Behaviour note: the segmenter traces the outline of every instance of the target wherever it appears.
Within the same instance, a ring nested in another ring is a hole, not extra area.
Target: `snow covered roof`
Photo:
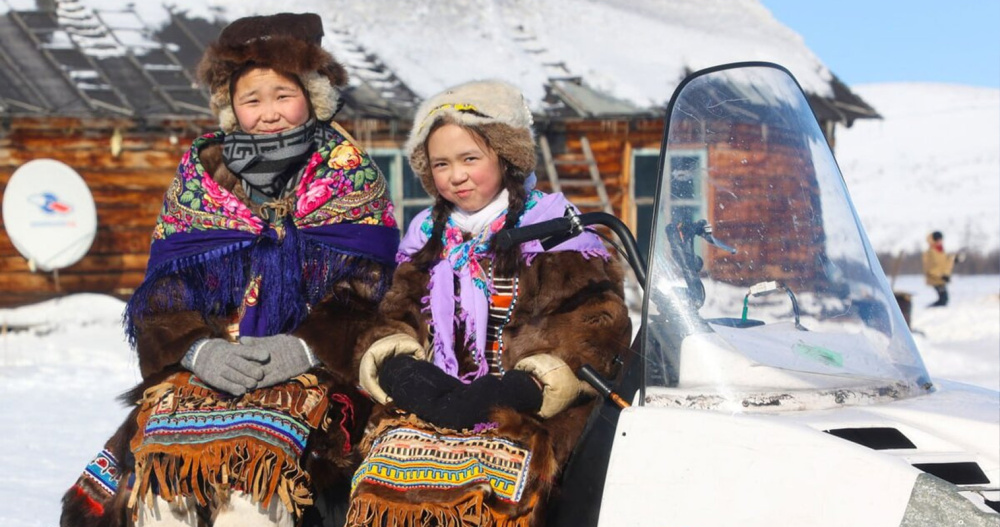
[[[801,36],[780,23],[756,0],[488,0],[458,0],[414,3],[403,0],[352,1],[344,0],[333,2],[297,1],[294,7],[326,13],[326,27],[347,26],[358,42],[374,53],[419,95],[425,97],[447,86],[473,78],[499,77],[520,86],[535,109],[544,110],[552,79],[579,78],[582,86],[609,99],[640,109],[663,108],[677,84],[691,71],[730,62],[763,61],[777,62],[792,71],[809,95],[832,101],[849,94],[849,90],[837,90],[835,76],[805,45]],[[267,1],[247,0],[229,10],[237,17],[268,9]],[[838,111],[875,115],[861,100],[854,97],[848,101],[857,108]]]
[[[729,62],[770,60],[790,69],[808,94],[820,118],[849,123],[856,118],[877,116],[876,112],[841,83],[805,45],[801,36],[778,22],[757,0],[458,0],[419,3],[408,0],[284,0],[279,10],[296,12],[313,11],[324,17],[325,44],[353,75],[347,110],[361,115],[406,117],[418,101],[448,86],[474,78],[501,78],[520,86],[535,111],[553,116],[613,117],[660,112],[678,83],[691,71]],[[47,46],[79,47],[93,61],[108,61],[126,55],[143,56],[158,48],[167,48],[191,73],[197,52],[228,19],[276,12],[274,1],[173,0],[169,9],[149,1],[130,6],[134,18],[145,21],[145,27],[124,20],[119,0],[64,0],[59,3],[58,31],[52,31]],[[101,68],[70,70],[77,87],[89,95],[103,85]],[[36,9],[30,0],[5,0],[15,11]],[[202,35],[195,35],[178,20],[201,20]],[[0,91],[0,107],[9,95]],[[107,104],[117,104],[109,94]],[[0,40],[0,51],[9,43]]]
[[[5,113],[18,111],[46,115],[102,115],[141,117],[161,115],[206,117],[210,115],[207,94],[197,86],[188,68],[172,52],[178,46],[162,43],[133,9],[96,10],[78,1],[61,1],[55,10],[12,10],[0,19],[0,59],[5,67],[4,80],[9,81],[0,85],[0,110]]]

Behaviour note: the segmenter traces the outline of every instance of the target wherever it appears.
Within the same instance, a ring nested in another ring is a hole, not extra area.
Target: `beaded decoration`
[[[505,372],[502,363],[502,357],[504,350],[503,332],[510,319],[517,302],[519,294],[519,279],[517,275],[512,278],[495,277],[492,261],[490,261],[488,271],[490,279],[492,292],[490,300],[487,335],[487,356],[490,366],[490,372],[501,377]]]

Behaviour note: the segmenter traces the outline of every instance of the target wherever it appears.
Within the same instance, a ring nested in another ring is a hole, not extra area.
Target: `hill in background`
[[[836,155],[858,213],[876,251],[887,254],[918,253],[926,247],[925,238],[930,231],[939,230],[945,234],[946,250],[968,249],[971,253],[988,254],[995,265],[1000,247],[1000,89],[926,83],[888,83],[853,86],[853,90],[878,110],[885,119],[857,121],[851,129],[838,129]]]

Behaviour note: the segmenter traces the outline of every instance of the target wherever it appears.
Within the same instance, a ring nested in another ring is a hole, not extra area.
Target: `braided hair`
[[[412,261],[417,268],[426,272],[440,259],[440,255],[444,247],[443,238],[445,228],[448,218],[455,206],[439,195],[436,199],[431,212],[431,216],[433,223],[432,232],[426,244],[412,256]]]
[[[455,205],[438,195],[432,208],[431,215],[433,226],[428,242],[413,256],[412,261],[417,268],[426,271],[441,259],[441,253],[444,247],[443,237],[448,218],[454,209]],[[508,191],[508,200],[507,213],[503,229],[515,228],[524,211],[527,195],[524,183],[528,175],[498,155],[498,160],[503,178],[502,187]],[[493,236],[490,249],[493,254],[493,264],[495,273],[500,276],[512,276],[516,271],[521,255],[520,247],[516,245],[506,249],[497,248],[497,237]],[[472,134],[474,138],[495,154],[497,150],[491,145],[487,136],[476,127],[454,122],[447,118],[435,120],[428,133],[428,139],[435,130],[446,124],[456,124]],[[422,147],[427,158],[427,140]]]
[[[515,228],[524,212],[525,204],[527,200],[527,191],[523,185],[527,175],[512,165],[501,160],[501,165],[504,175],[503,185],[508,192],[508,203],[506,219],[502,230]],[[507,277],[513,276],[519,263],[521,255],[520,246],[516,244],[506,249],[498,249],[497,244],[498,237],[494,236],[491,242],[491,251],[494,255],[493,262],[496,275]]]

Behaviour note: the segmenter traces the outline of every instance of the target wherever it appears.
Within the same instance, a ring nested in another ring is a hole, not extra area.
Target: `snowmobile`
[[[560,491],[550,505],[549,526],[889,526],[1000,525],[1000,393],[957,383],[931,380],[852,204],[841,173],[799,84],[786,69],[770,63],[739,63],[693,73],[678,86],[668,106],[648,248],[644,253],[620,220],[603,213],[576,214],[499,234],[501,244],[537,239],[550,247],[585,229],[614,232],[645,293],[637,338],[616,379],[605,380],[580,372],[607,396],[595,411],[562,476]]]

